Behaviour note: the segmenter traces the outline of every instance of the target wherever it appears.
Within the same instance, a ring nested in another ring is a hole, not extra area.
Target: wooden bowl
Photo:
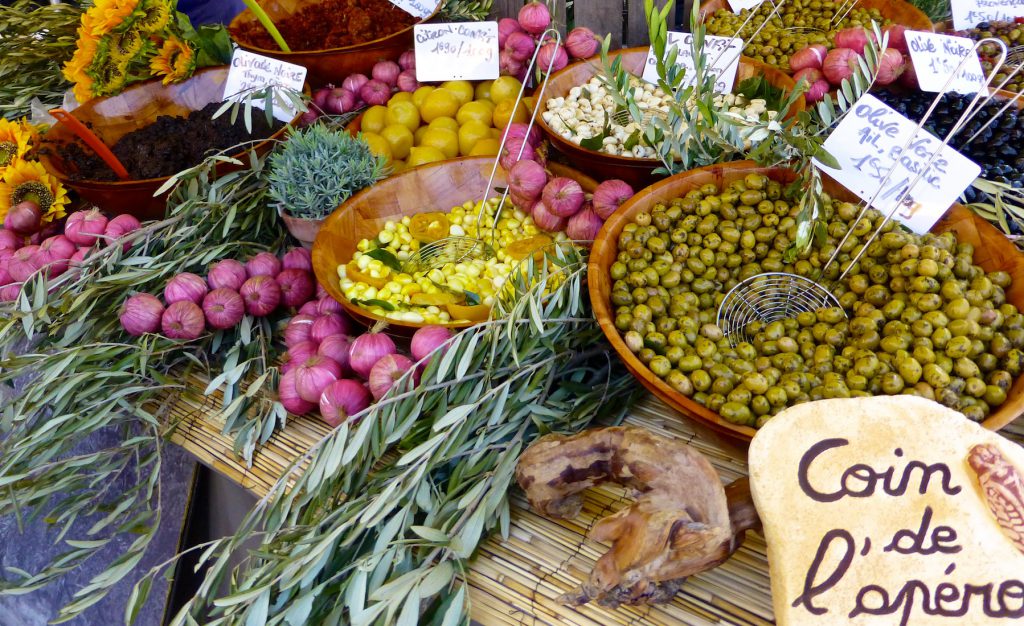
[[[877,9],[881,15],[896,24],[900,24],[912,30],[933,32],[934,26],[926,14],[912,4],[903,0],[859,0],[856,8],[867,9]],[[706,21],[710,15],[720,10],[732,11],[727,0],[706,0],[700,4],[700,10],[702,21]]]
[[[794,171],[783,168],[761,168],[750,160],[696,169],[671,177],[641,191],[623,204],[605,223],[593,245],[588,267],[588,285],[594,313],[604,333],[626,366],[645,387],[675,409],[718,432],[739,440],[749,441],[755,433],[755,429],[730,423],[719,415],[676,391],[650,371],[626,346],[621,335],[614,325],[614,315],[610,300],[611,287],[610,268],[617,255],[617,240],[624,227],[638,213],[650,210],[656,203],[667,202],[707,183],[723,186],[750,173],[762,173],[779,182],[790,183],[795,177]],[[974,262],[989,271],[1004,270],[1011,274],[1012,283],[1006,294],[1007,300],[1024,311],[1024,255],[993,226],[963,206],[955,204],[931,231],[937,233],[953,230],[960,241],[972,243],[975,247]],[[1024,376],[1019,376],[1007,394],[1007,401],[982,424],[995,431],[1015,420],[1024,410]],[[833,181],[826,181],[826,191],[835,197],[856,202],[855,197]]]
[[[147,126],[163,115],[184,116],[222,99],[229,67],[222,66],[202,69],[184,83],[164,85],[157,79],[133,85],[119,95],[91,100],[73,111],[72,115],[90,127],[99,138],[110,147],[126,134]],[[84,199],[103,209],[117,214],[128,213],[142,219],[158,219],[164,216],[167,194],[155,198],[154,194],[170,176],[124,181],[71,180],[72,166],[64,162],[52,147],[38,158],[42,164],[66,186],[74,190]],[[66,143],[78,140],[77,136],[63,124],[59,122],[47,130],[43,138],[48,143]],[[265,154],[275,141],[284,136],[286,125],[269,137],[252,146],[258,154]],[[223,163],[216,171],[223,173],[238,168]],[[246,148],[232,156],[240,157],[247,153]]]
[[[545,122],[543,117],[548,99],[567,96],[571,88],[584,84],[601,71],[600,61],[597,57],[573,63],[552,76],[544,93],[538,104],[537,123],[544,134],[556,149],[566,155],[573,164],[583,171],[601,180],[614,178],[624,180],[638,190],[663,177],[653,175],[653,170],[661,166],[661,161],[657,159],[637,158],[612,155],[588,149],[564,138],[556,132]],[[772,85],[789,92],[795,88],[795,82],[783,72],[752,59],[741,57],[735,83],[757,75],[764,75]],[[640,77],[648,52],[648,47],[638,47],[609,52],[610,59],[621,56],[623,69]],[[805,102],[802,97],[794,104],[789,113],[790,117],[804,110]]]
[[[381,38],[355,45],[321,50],[284,52],[279,49],[264,49],[237,39],[234,34],[243,23],[258,21],[251,11],[246,9],[232,20],[229,30],[240,47],[251,52],[306,67],[308,71],[306,80],[315,88],[331,83],[340,85],[347,76],[354,73],[369,74],[373,66],[380,60],[397,60],[401,54],[413,47],[413,25]],[[319,0],[261,0],[259,4],[274,23],[290,16],[304,5]],[[438,12],[443,4],[439,2],[434,12],[419,23],[430,21]]]
[[[312,263],[317,280],[331,296],[339,302],[355,320],[369,325],[385,319],[395,334],[407,335],[424,325],[388,319],[374,314],[350,302],[341,291],[337,268],[350,261],[360,240],[376,237],[387,221],[400,221],[403,217],[431,211],[446,211],[469,200],[482,198],[494,163],[493,157],[463,157],[411,168],[361,191],[347,200],[326,219],[317,236],[312,248]],[[570,168],[554,163],[548,163],[553,174],[573,178],[589,193],[597,186],[597,182]],[[499,167],[493,185],[502,188],[507,184],[505,171]],[[472,325],[471,320],[446,324],[453,329]]]

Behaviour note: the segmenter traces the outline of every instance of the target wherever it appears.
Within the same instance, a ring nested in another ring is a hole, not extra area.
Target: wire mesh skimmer
[[[803,312],[812,312],[823,307],[837,307],[842,310],[839,301],[829,289],[819,283],[804,276],[782,272],[758,274],[741,282],[727,292],[718,309],[716,322],[733,346],[742,341],[751,341],[751,323],[757,321],[765,323],[794,317]],[[901,191],[879,225],[850,260],[843,262],[845,267],[833,284],[839,284],[857,264],[875,239],[905,202],[912,202],[910,192],[957,133],[966,126],[993,96],[988,87],[1007,59],[1006,45],[991,37],[975,43],[974,47],[953,71],[925,114],[900,150],[902,155],[915,140],[968,59],[977,54],[977,49],[989,40],[1001,47],[1000,57],[986,77],[986,82],[937,148],[931,152],[919,172]],[[864,203],[855,220],[820,271],[821,276],[827,275],[827,271],[839,258],[840,253],[860,222],[875,203],[897,169],[898,160],[891,166],[868,202]],[[1022,69],[1019,65],[1003,82],[1007,81]],[[969,144],[984,127],[967,140]],[[992,123],[999,115],[990,118],[985,126]],[[999,113],[1012,105],[1012,100]]]
[[[488,260],[496,255],[495,240],[498,220],[508,197],[507,185],[502,191],[501,199],[494,211],[493,217],[489,215],[488,202],[501,157],[509,137],[509,124],[503,134],[481,202],[476,224],[476,237],[455,235],[442,238],[423,246],[403,264],[402,271],[410,274],[476,259]],[[536,93],[537,102],[542,99],[552,72],[556,57],[553,53]],[[542,40],[546,39],[554,42],[557,47],[562,45],[562,35],[555,29],[548,29],[542,36]],[[540,47],[536,47],[525,74],[530,77],[537,64]],[[523,81],[513,106],[512,110],[516,112],[521,103],[525,92],[527,81]],[[538,107],[533,107],[525,133],[529,135],[535,123]],[[485,240],[483,235],[487,220],[491,220],[490,241]],[[521,158],[526,147],[525,141],[519,151],[517,158]]]

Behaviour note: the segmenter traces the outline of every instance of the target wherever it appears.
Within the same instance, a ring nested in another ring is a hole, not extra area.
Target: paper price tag
[[[973,28],[982,22],[999,21],[1013,21],[1014,17],[1024,16],[1024,0],[951,0],[951,11],[955,30],[961,30]]]
[[[242,102],[251,93],[272,85],[288,88],[301,93],[303,88],[307,71],[305,67],[248,52],[237,48],[232,56],[231,65],[225,85],[223,100]],[[299,112],[289,108],[282,107],[280,102],[275,102],[273,114],[278,120],[291,121]],[[252,105],[260,109],[264,108],[264,98],[252,98]]]
[[[852,109],[825,142],[824,147],[840,163],[841,169],[833,169],[815,160],[820,168],[866,202],[879,193],[872,206],[887,214],[913,182],[913,186],[902,200],[894,218],[916,233],[922,234],[930,229],[980,173],[979,166],[947,146],[928,164],[932,154],[943,143],[923,129],[914,137],[917,125],[869,94],[865,94],[854,104]],[[913,140],[904,152],[903,147],[913,135]],[[895,162],[895,171],[885,180]]]
[[[973,51],[974,42],[967,38],[947,36],[938,34],[912,31],[906,31],[905,36],[921,90],[938,93],[943,91],[951,74],[956,73],[954,80],[950,84],[949,89],[964,94],[974,94],[985,88],[985,76],[977,56]]]
[[[710,72],[716,75],[715,92],[731,94],[744,44],[742,39],[716,36],[705,36],[704,51]],[[691,44],[693,35],[689,33],[669,32],[666,50],[670,49],[673,44],[678,47],[677,65],[685,67],[684,85],[691,85],[695,80],[695,67]],[[658,82],[657,67],[653,49],[649,49],[642,78],[647,82],[654,83]]]
[[[424,18],[429,16],[433,13],[437,6],[439,0],[389,0],[395,6],[418,18]]]
[[[452,80],[487,80],[499,78],[499,68],[498,29],[496,21],[434,24],[422,24],[414,26],[416,68],[417,80],[421,82],[432,82]]]
[[[765,0],[728,0],[728,3],[733,12],[737,14],[744,10],[753,10],[760,6]]]

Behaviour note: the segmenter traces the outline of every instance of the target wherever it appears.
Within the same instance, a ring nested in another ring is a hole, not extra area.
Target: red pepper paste
[[[420,20],[397,7],[388,0],[325,0],[305,6],[288,18],[274,22],[291,51],[313,51],[351,46],[376,40],[402,30],[416,23]],[[269,50],[279,50],[278,46],[259,22],[254,19],[232,29],[231,34],[238,42],[251,46]]]

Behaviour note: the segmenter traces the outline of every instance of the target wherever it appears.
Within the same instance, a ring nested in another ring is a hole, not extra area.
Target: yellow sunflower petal
[[[57,179],[53,176],[38,162],[18,160],[4,170],[3,176],[0,180],[0,219],[6,216],[12,205],[20,201],[28,194],[42,201],[43,223],[47,223],[64,216],[69,199],[66,191]]]

